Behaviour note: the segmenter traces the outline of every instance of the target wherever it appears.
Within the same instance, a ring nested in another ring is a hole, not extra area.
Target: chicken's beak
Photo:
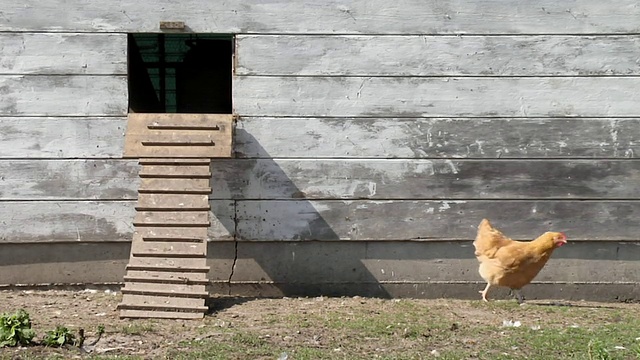
[[[565,234],[561,232],[562,238],[559,239],[558,247],[565,245],[567,242],[567,238]]]

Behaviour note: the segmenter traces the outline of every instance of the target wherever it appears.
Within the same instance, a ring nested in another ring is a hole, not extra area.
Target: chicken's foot
[[[519,304],[523,304],[524,300],[524,297],[519,289],[512,289],[514,293]]]
[[[482,295],[482,299],[486,302],[488,302],[487,295],[489,289],[491,285],[488,283],[484,290],[478,292]]]

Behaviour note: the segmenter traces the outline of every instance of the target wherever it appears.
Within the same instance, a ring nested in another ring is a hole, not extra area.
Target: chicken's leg
[[[482,299],[486,302],[488,302],[487,295],[489,289],[491,285],[488,282],[487,285],[484,290],[478,292],[482,295]]]
[[[521,292],[520,289],[513,289],[514,294],[515,292],[516,298],[519,304],[523,304],[524,300],[524,297]]]

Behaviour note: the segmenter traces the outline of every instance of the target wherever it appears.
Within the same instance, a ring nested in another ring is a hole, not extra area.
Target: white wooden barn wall
[[[640,130],[640,7],[635,0],[598,1],[504,1],[482,0],[444,3],[436,0],[287,2],[255,0],[243,1],[65,1],[0,1],[0,246],[47,243],[69,252],[70,244],[89,243],[99,246],[94,251],[130,241],[137,185],[137,163],[121,159],[127,109],[126,32],[158,32],[159,21],[183,20],[191,32],[237,34],[233,88],[234,110],[239,116],[235,141],[237,158],[213,163],[212,240],[238,240],[240,253],[215,256],[211,266],[226,269],[238,257],[233,280],[299,281],[305,272],[270,263],[258,242],[270,242],[271,251],[288,252],[308,240],[350,240],[349,251],[378,282],[478,281],[469,242],[481,217],[488,217],[514,237],[529,238],[548,229],[562,230],[579,243],[568,249],[540,275],[543,282],[591,282],[584,265],[607,260],[612,277],[592,280],[636,284],[640,265],[620,257],[620,246],[635,254],[640,230],[640,163],[637,159]],[[385,248],[393,240],[427,256],[389,260],[382,249],[410,255],[399,247]],[[333,267],[331,279],[319,264],[314,270],[317,278],[338,281],[366,281],[370,278],[352,278]],[[382,266],[396,270],[394,279],[378,272]],[[99,264],[121,267],[127,257]],[[457,252],[454,263],[437,260]],[[94,281],[117,281],[118,269],[113,277]],[[73,276],[59,275],[65,281],[73,282]],[[228,280],[226,273],[212,279]]]

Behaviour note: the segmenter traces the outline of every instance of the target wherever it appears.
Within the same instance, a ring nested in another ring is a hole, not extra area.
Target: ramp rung
[[[185,243],[202,243],[206,240],[205,239],[199,238],[178,238],[156,237],[144,237],[141,239],[145,242],[154,242]]]
[[[157,311],[159,310],[151,311],[147,310],[127,309],[120,309],[120,317],[127,318],[148,318],[171,319],[186,319],[190,320],[201,319],[204,317],[204,312],[187,312],[165,311]]]
[[[174,272],[185,272],[204,273],[208,273],[209,269],[209,266],[203,267],[184,267],[162,266],[138,265],[130,264],[126,266],[126,270],[139,271],[151,271]]]
[[[156,290],[148,290],[132,289],[122,288],[121,290],[122,294],[144,295],[163,296],[169,296],[179,298],[195,298],[204,299],[208,298],[208,292],[176,292]]]
[[[159,253],[153,252],[132,252],[133,257],[139,257],[162,258],[206,258],[206,253],[191,253],[163,252]]]
[[[131,307],[144,308],[163,309],[172,310],[182,310],[199,311],[208,309],[204,305],[204,298],[176,297],[168,295],[154,295],[128,294],[123,294],[121,306],[131,308]]]
[[[138,283],[143,283],[166,284],[186,284],[205,285],[209,285],[209,280],[205,279],[193,279],[186,277],[157,277],[153,278],[149,277],[138,277],[125,275],[124,280],[125,282]]]
[[[211,163],[211,159],[205,158],[141,158],[138,162],[142,165],[203,165],[208,165]]]
[[[182,306],[158,305],[142,304],[144,305],[132,304],[128,304],[124,302],[120,304],[116,307],[120,310],[126,309],[131,310],[155,310],[177,312],[204,312],[208,311],[208,307],[204,306]],[[196,300],[204,302],[204,299],[194,299]],[[153,298],[148,296],[147,296],[147,298]],[[133,297],[134,295],[128,295]],[[135,295],[136,297],[140,295]]]

